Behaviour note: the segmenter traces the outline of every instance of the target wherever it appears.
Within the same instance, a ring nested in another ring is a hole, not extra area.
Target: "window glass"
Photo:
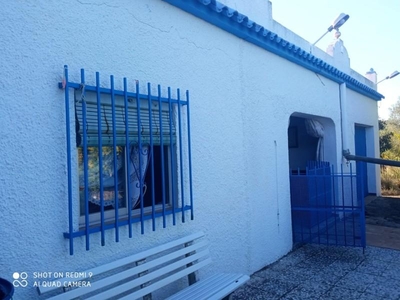
[[[108,146],[103,146],[100,154],[98,147],[88,147],[88,200],[89,214],[98,213],[101,211],[101,195],[100,180],[102,177],[103,183],[103,190],[104,210],[109,211],[113,210],[117,207],[115,203],[115,192],[117,189],[118,209],[128,209],[128,191],[127,178],[130,178],[130,186],[131,204],[132,210],[140,208],[140,171],[139,166],[141,162],[141,173],[143,180],[142,196],[144,208],[152,206],[154,192],[154,204],[158,205],[163,203],[163,197],[166,204],[169,204],[169,175],[169,146],[164,146],[162,151],[161,146],[153,146],[152,151],[148,145],[142,146],[140,153],[137,145],[132,145],[128,153],[122,145],[115,148],[117,160],[117,171],[114,170],[114,147]],[[85,215],[85,186],[83,148],[78,147],[79,181],[80,213],[81,216]],[[100,175],[100,163],[99,154],[102,155],[102,169]],[[128,176],[127,162],[130,162],[129,168],[130,176]],[[164,161],[164,171],[162,168],[162,153]],[[115,173],[117,176],[117,185],[115,185]],[[141,156],[139,163],[139,155]]]

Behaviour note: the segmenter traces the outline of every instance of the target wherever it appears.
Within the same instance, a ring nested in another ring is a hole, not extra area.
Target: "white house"
[[[44,1],[21,0],[3,2],[0,20],[0,47],[2,55],[0,73],[1,116],[0,229],[0,276],[11,281],[13,272],[26,272],[31,280],[27,287],[15,287],[15,300],[40,298],[32,284],[34,272],[79,271],[135,253],[196,231],[204,231],[211,243],[212,265],[199,276],[219,270],[250,274],[277,260],[292,249],[290,169],[304,169],[310,160],[325,160],[337,169],[345,161],[341,151],[348,149],[355,154],[379,157],[377,101],[384,97],[376,92],[375,84],[353,70],[342,41],[337,39],[326,52],[314,47],[310,54],[310,44],[273,20],[270,1],[220,0],[148,0],[116,1],[112,0]],[[368,165],[366,192],[380,194],[379,168]],[[307,132],[305,119],[323,127],[323,141]],[[355,139],[357,133],[362,142],[358,151]],[[173,292],[172,288],[163,292],[163,296]],[[103,147],[102,155],[98,155],[99,145]]]

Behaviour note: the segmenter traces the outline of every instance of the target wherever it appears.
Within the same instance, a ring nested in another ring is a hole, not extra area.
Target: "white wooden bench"
[[[85,299],[137,299],[142,298],[151,300],[151,293],[181,278],[188,276],[189,286],[167,299],[176,299],[189,300],[202,299],[221,299],[227,297],[237,288],[249,280],[249,276],[240,274],[216,274],[205,279],[197,280],[195,272],[211,262],[208,247],[208,243],[204,238],[204,234],[200,232],[159,246],[134,255],[81,272],[79,279],[61,278],[54,281],[55,285],[61,285],[61,287],[38,287],[39,294],[50,295],[52,300],[61,299],[73,299],[85,296]],[[66,281],[79,281],[86,284],[80,287],[64,287]],[[57,291],[62,293],[54,295]]]

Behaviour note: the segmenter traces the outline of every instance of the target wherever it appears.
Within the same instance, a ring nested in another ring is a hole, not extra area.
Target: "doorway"
[[[366,127],[355,125],[355,155],[360,156],[367,156]],[[364,193],[364,195],[368,195],[368,180],[367,163],[365,162],[357,162],[357,170],[363,169],[366,172],[363,172],[363,176],[358,178],[357,184],[357,188],[360,193],[362,189]]]

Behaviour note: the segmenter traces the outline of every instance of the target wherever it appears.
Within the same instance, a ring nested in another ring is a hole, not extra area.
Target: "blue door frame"
[[[355,127],[355,155],[362,156],[367,156],[366,145],[366,127],[356,126]],[[357,187],[358,191],[362,191],[359,189],[363,188],[363,191],[364,195],[368,195],[369,191],[368,190],[368,182],[367,167],[367,163],[363,162],[357,162],[357,169],[361,168],[366,171],[363,172],[363,176],[358,178],[357,181]]]

